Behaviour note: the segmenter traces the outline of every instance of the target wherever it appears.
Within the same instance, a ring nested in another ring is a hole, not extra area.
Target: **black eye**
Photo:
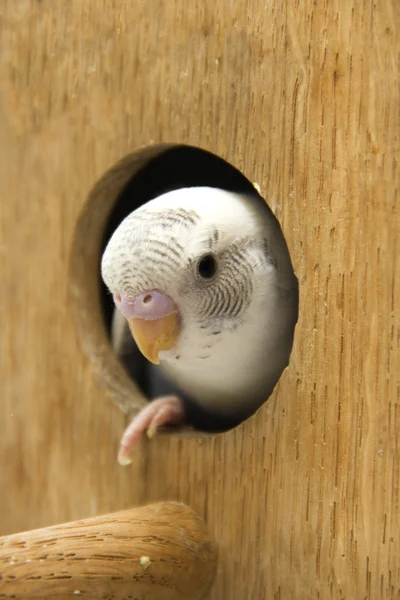
[[[212,278],[215,274],[217,269],[217,262],[215,257],[211,254],[207,254],[202,257],[199,261],[197,267],[198,274],[203,278],[208,279]]]

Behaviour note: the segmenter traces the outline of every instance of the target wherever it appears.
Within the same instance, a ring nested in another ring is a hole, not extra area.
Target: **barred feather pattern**
[[[112,293],[121,292],[133,297],[144,291],[156,289],[170,296],[178,306],[182,323],[182,331],[176,348],[160,353],[161,367],[180,387],[206,405],[233,412],[243,408],[243,403],[247,403],[247,410],[253,410],[272,390],[289,357],[297,314],[297,284],[284,238],[272,213],[257,199],[210,188],[191,188],[167,193],[141,207],[126,218],[113,235],[104,253],[102,261],[102,277]],[[210,253],[216,259],[217,269],[215,275],[209,279],[201,277],[198,271],[199,260]]]

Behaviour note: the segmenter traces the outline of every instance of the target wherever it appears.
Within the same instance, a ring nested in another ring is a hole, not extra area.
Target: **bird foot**
[[[177,396],[173,395],[171,396],[165,396],[151,402],[137,414],[125,431],[122,437],[118,456],[118,460],[121,465],[127,465],[131,463],[130,457],[132,449],[145,430],[150,439],[156,434],[158,428],[165,425],[177,425],[183,423],[185,418],[183,401]]]

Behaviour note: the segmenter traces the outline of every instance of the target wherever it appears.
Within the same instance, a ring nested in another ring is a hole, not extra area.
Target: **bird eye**
[[[215,257],[211,254],[207,254],[202,257],[199,261],[197,265],[197,269],[199,276],[205,279],[210,279],[215,275],[217,268],[217,262]]]

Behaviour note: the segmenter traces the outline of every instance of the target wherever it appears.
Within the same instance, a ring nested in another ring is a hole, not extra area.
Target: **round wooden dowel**
[[[191,508],[179,503],[163,502],[129,510],[8,536],[0,538],[0,598],[31,599],[53,598],[59,600],[70,598],[116,600],[120,599],[145,600],[195,600],[203,598],[212,583],[216,568],[217,555],[216,548],[207,531],[204,523]]]

